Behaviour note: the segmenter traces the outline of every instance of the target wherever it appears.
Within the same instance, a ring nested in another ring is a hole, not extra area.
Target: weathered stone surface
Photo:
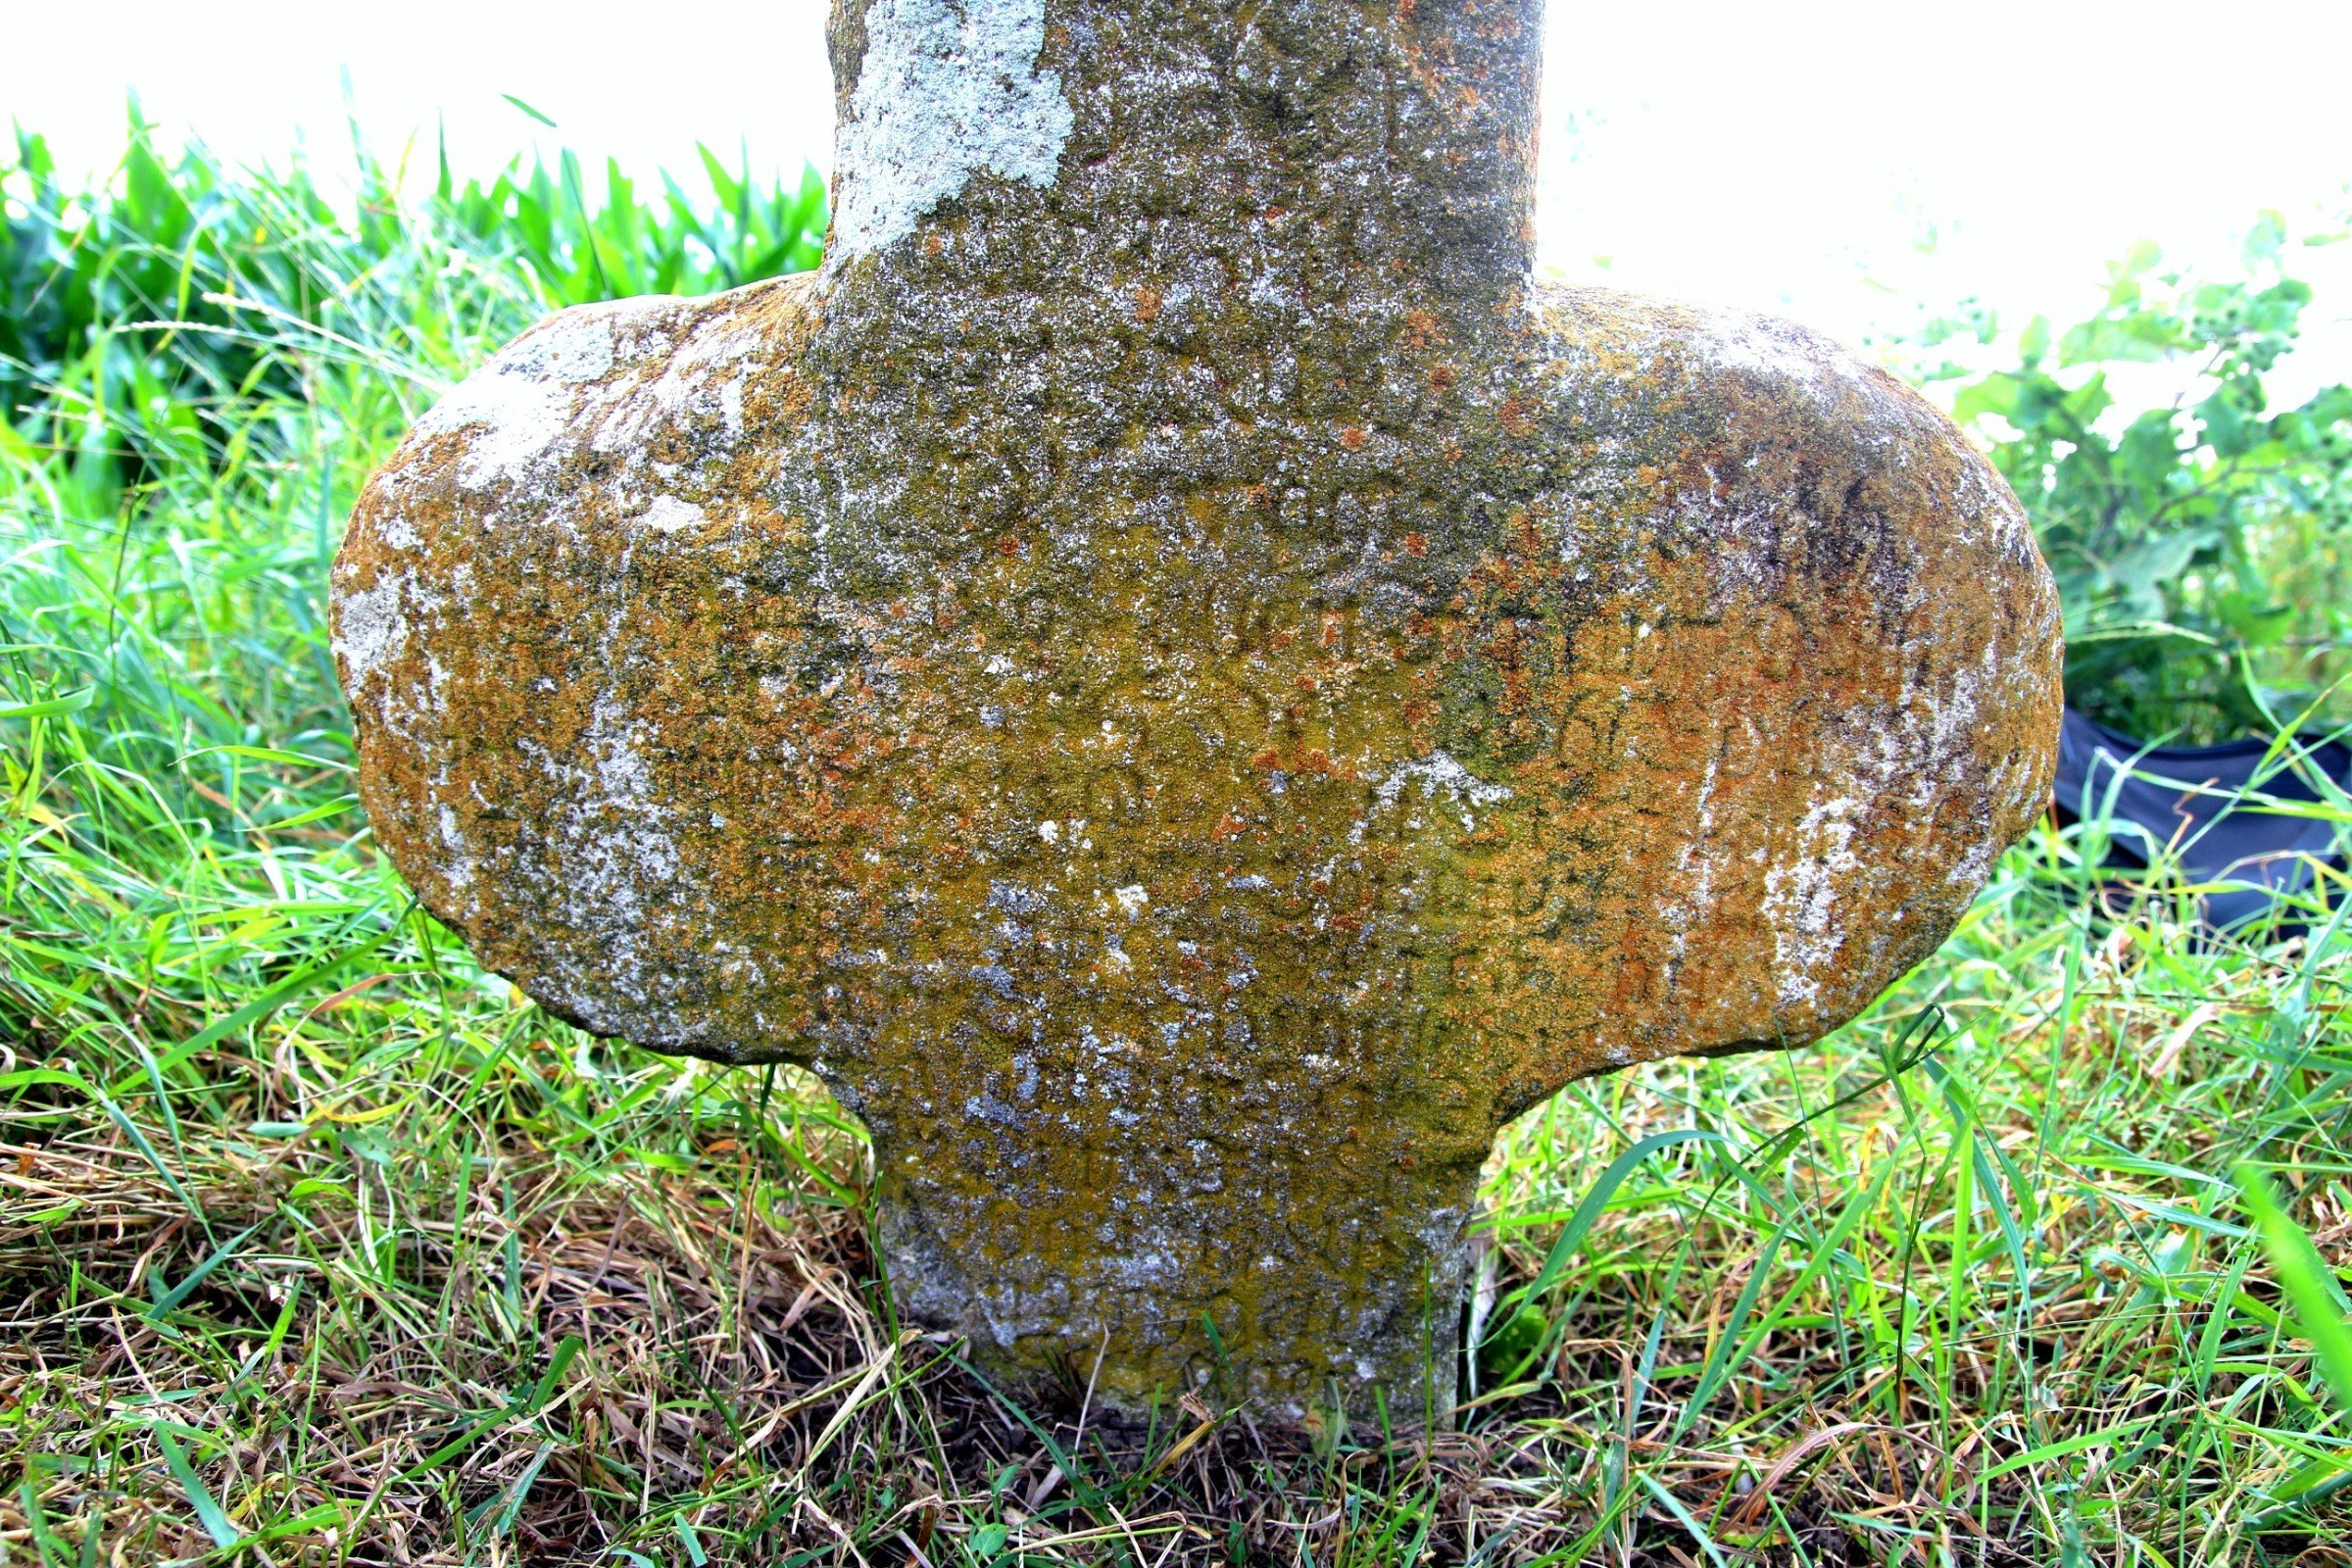
[[[1498,1126],[1571,1079],[1668,1054],[1795,1046],[1837,1026],[1938,943],[2047,792],[2059,705],[2055,597],[2013,497],[1941,416],[1880,370],[1786,323],[1530,284],[1526,266],[1538,7],[1519,2],[849,0],[833,24],[845,121],[834,247],[824,272],[704,300],[646,300],[564,314],[522,338],[430,413],[364,496],[336,569],[336,634],[376,834],[431,909],[555,1012],[661,1051],[809,1064],[873,1132],[881,1243],[905,1305],[1019,1380],[1094,1374],[1097,1402],[1131,1408],[1209,1377],[1276,1413],[1377,1391],[1407,1414],[1449,1400],[1464,1228],[1480,1164]]]

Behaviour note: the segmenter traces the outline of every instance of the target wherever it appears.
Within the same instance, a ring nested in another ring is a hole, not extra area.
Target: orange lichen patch
[[[978,1356],[1027,1383],[1098,1358],[1097,1402],[1132,1410],[1219,1375],[1267,1409],[1296,1413],[1331,1389],[1443,1402],[1465,1224],[1480,1163],[1499,1124],[1571,1078],[1660,1055],[1800,1044],[1835,1026],[1938,941],[2045,790],[2057,710],[2055,602],[2010,497],[1943,418],[1876,370],[1779,324],[1584,292],[1526,293],[1520,234],[1535,71],[1528,40],[1457,7],[1394,18],[1274,4],[1216,70],[1123,75],[1125,7],[1048,40],[1078,122],[1056,184],[981,176],[902,244],[808,279],[565,314],[515,344],[429,416],[364,496],[335,573],[337,638],[374,830],[420,897],[492,965],[589,1029],[726,1060],[808,1062],[873,1132],[879,1239],[909,1316],[969,1333]],[[1384,174],[1382,201],[1428,200],[1425,221],[1371,223],[1294,134],[1260,141],[1237,81],[1307,81],[1292,111]],[[1360,93],[1414,95],[1426,114],[1356,116]]]

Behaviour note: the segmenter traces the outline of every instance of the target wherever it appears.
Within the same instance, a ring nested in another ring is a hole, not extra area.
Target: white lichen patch
[[[446,857],[443,868],[452,889],[463,893],[470,889],[476,875],[477,863],[471,853],[457,812],[445,802],[439,800],[436,786],[435,803],[438,829]],[[478,899],[469,901],[469,906],[478,906]]]
[[[1820,973],[1835,961],[1845,937],[1837,914],[1841,880],[1862,867],[1851,847],[1857,818],[1865,804],[1849,796],[1812,805],[1796,827],[1796,855],[1766,872],[1762,910],[1775,935],[1774,977],[1781,1005],[1794,1007],[1814,1003],[1820,997]]]
[[[682,347],[675,341],[673,319],[681,302],[657,296],[566,310],[534,329],[446,394],[414,428],[414,437],[462,437],[456,471],[460,488],[480,493],[552,473],[549,465],[586,439],[602,452],[639,444],[656,423],[688,408],[723,414],[728,395],[719,382],[722,372],[733,374],[735,417],[729,428],[740,429],[742,365],[758,345],[758,336],[722,319],[707,325]]]
[[[622,302],[613,306],[593,306],[561,314],[518,340],[492,363],[505,374],[552,380],[567,385],[582,385],[601,380],[611,372],[614,362],[614,318],[635,309],[639,302]]]
[[[346,670],[346,687],[356,694],[365,690],[370,678],[402,654],[410,636],[405,603],[411,583],[410,573],[385,574],[371,589],[344,591],[338,595],[332,648]]]
[[[577,389],[610,373],[613,363],[612,313],[604,309],[566,312],[521,339],[449,392],[414,426],[414,437],[464,434],[467,443],[457,467],[461,486],[477,490],[515,480],[565,432],[582,400]]]
[[[543,755],[542,761],[558,779],[566,805],[553,825],[564,917],[589,941],[578,951],[564,954],[574,972],[565,976],[586,1011],[589,999],[612,994],[642,1006],[649,999],[655,974],[649,953],[653,912],[672,897],[683,866],[669,824],[673,811],[662,796],[642,747],[648,729],[609,691],[597,699],[581,746],[587,765]]]
[[[1444,750],[1436,750],[1428,757],[1398,764],[1374,788],[1377,809],[1384,812],[1396,808],[1408,784],[1418,783],[1420,799],[1433,800],[1442,789],[1458,810],[1464,830],[1475,829],[1474,808],[1493,806],[1511,799],[1514,792],[1507,786],[1479,779]],[[1356,839],[1360,843],[1360,824]]]
[[[1715,842],[1715,812],[1713,803],[1720,767],[1720,757],[1711,754],[1695,793],[1690,835],[1675,855],[1675,893],[1660,904],[1658,919],[1667,936],[1662,989],[1671,991],[1677,974],[1688,956],[1690,931],[1713,910],[1720,851]]]
[[[378,523],[375,530],[375,538],[389,549],[405,552],[416,550],[422,543],[422,539],[412,521],[405,514],[393,514]]]
[[[1051,187],[1075,121],[1057,74],[1035,69],[1046,31],[1044,0],[875,0],[865,16],[867,45],[837,150],[838,183],[830,256],[843,259],[879,250],[911,232],[920,219],[982,172]]]
[[[667,535],[704,525],[709,519],[701,507],[668,495],[655,497],[639,519],[643,526],[659,534]]]
[[[1782,319],[1740,312],[1726,311],[1713,314],[1707,333],[1697,341],[1701,351],[1714,366],[1768,375],[1805,384],[1818,384],[1834,379],[1867,390],[1874,387],[1874,368],[1838,343]]]
[[[1991,543],[2007,560],[2029,559],[2035,551],[2031,522],[2016,495],[1994,475],[1988,465],[1977,464],[1963,470],[1954,515],[1963,523],[1958,536],[1962,543],[1978,543],[1972,518],[1985,526]]]
[[[760,336],[720,315],[706,322],[653,366],[625,378],[616,376],[598,392],[586,414],[595,428],[589,444],[598,454],[639,454],[656,428],[682,421],[701,426],[720,451],[730,447],[743,432],[743,397],[749,358],[760,348]]]

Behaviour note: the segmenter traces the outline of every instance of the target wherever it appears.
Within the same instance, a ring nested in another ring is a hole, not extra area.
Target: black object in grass
[[[2352,792],[2352,748],[2338,740],[2302,735],[2278,743],[2256,738],[2200,747],[2159,747],[2123,735],[2069,708],[2064,717],[2054,800],[2061,823],[2105,818],[2110,837],[2109,867],[2141,871],[2168,855],[2185,880],[2202,885],[2225,884],[2201,895],[2201,920],[2217,932],[2264,918],[2278,900],[2307,894],[2321,865],[2344,865],[2336,823],[2323,816],[2290,814],[2294,803],[2341,805]]]

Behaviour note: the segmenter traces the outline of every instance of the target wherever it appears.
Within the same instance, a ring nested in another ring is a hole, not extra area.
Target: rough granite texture
[[[1530,283],[1528,261],[1540,9],[1533,1],[842,0],[831,30],[843,115],[835,240],[824,271],[702,300],[647,299],[563,313],[507,349],[425,416],[363,497],[335,570],[335,641],[360,734],[363,796],[380,841],[431,909],[557,1014],[660,1051],[808,1065],[872,1129],[881,1249],[905,1308],[1026,1387],[1064,1379],[1128,1411],[1203,1383],[1278,1416],[1381,1394],[1405,1418],[1450,1402],[1466,1228],[1480,1164],[1500,1125],[1573,1079],[1662,1055],[1796,1046],[1837,1026],[1936,947],[2047,794],[2061,699],[2055,595],[2014,498],[1940,415],[1875,367],[1785,322]]]

